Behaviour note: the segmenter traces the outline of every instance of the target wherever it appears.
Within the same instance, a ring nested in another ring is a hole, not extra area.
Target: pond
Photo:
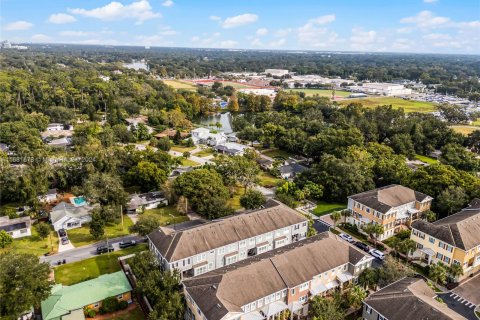
[[[226,134],[232,133],[233,132],[232,123],[232,117],[230,113],[231,112],[226,112],[222,113],[218,113],[214,115],[206,116],[202,116],[198,118],[193,121],[197,124],[208,127],[212,129],[224,132]],[[222,127],[218,128],[216,125],[216,123],[220,123]]]

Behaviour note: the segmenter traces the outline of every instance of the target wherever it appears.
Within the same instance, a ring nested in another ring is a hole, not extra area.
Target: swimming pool
[[[72,199],[74,204],[77,206],[82,206],[86,204],[87,204],[87,202],[85,198],[83,197],[76,197]]]

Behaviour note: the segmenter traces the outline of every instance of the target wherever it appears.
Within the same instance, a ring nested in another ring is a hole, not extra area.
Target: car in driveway
[[[370,251],[370,247],[366,244],[362,242],[358,241],[357,241],[353,244],[357,247],[366,252],[369,252]]]
[[[369,254],[373,256],[378,259],[383,260],[385,259],[385,255],[384,253],[380,251],[375,249],[371,249],[369,252]]]
[[[133,246],[135,246],[137,244],[135,240],[129,240],[127,241],[122,241],[119,243],[119,247],[123,249],[123,248],[127,248]]]
[[[97,247],[96,251],[98,253],[96,254],[101,254],[111,252],[115,251],[114,250],[114,249],[112,245],[104,245]]]
[[[62,245],[65,245],[69,243],[70,242],[67,236],[63,236],[61,239],[61,240]]]
[[[340,232],[339,237],[346,241],[350,243],[354,243],[355,242],[353,238],[349,235],[347,234],[341,233]]]
[[[59,228],[58,233],[60,237],[64,237],[67,236],[66,230],[64,229],[60,229]]]

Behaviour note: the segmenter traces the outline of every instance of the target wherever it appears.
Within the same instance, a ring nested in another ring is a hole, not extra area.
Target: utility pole
[[[50,231],[49,236],[51,247],[51,251],[53,254],[53,242],[51,234],[51,233]]]
[[[107,255],[109,259],[110,252],[108,242],[108,234],[106,234],[106,239],[107,251]]]

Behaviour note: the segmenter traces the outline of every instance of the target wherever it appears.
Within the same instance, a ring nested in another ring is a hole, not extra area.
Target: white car
[[[348,234],[340,233],[339,236],[340,237],[346,241],[350,243],[354,243],[355,242],[353,238],[349,235]]]
[[[384,260],[385,259],[385,255],[384,253],[380,251],[375,249],[371,249],[369,252],[371,255],[381,260]]]

